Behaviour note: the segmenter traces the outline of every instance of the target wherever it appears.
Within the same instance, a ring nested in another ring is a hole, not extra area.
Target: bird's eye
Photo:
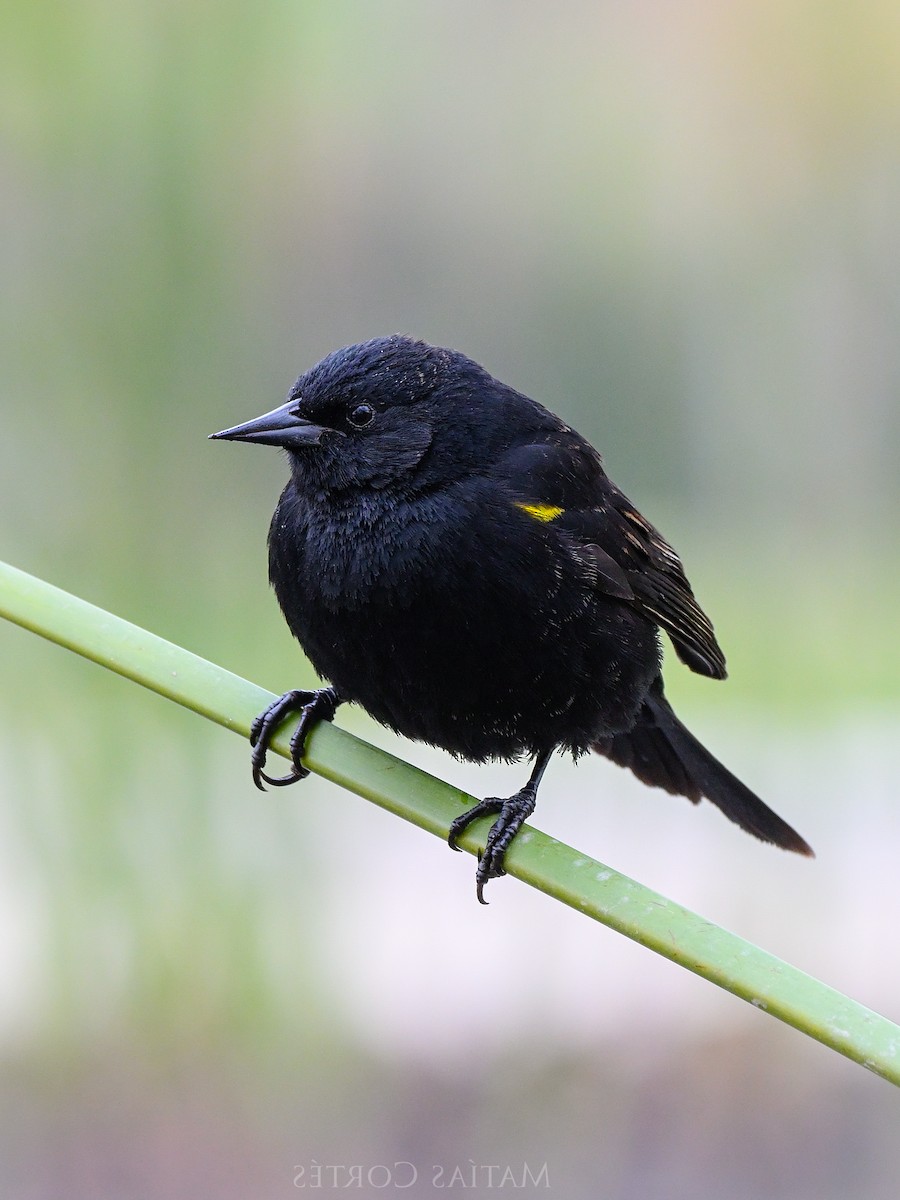
[[[348,416],[348,420],[351,425],[356,428],[361,429],[371,424],[375,415],[375,410],[370,404],[359,404],[350,410]]]

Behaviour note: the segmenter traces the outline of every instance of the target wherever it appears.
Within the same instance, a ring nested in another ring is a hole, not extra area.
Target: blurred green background
[[[731,680],[720,688],[673,666],[668,690],[694,729],[813,843],[820,858],[806,864],[750,841],[714,813],[644,789],[606,763],[553,764],[536,822],[900,1020],[896,952],[900,675],[898,525],[900,426],[900,8],[895,4],[757,0],[684,4],[444,0],[188,2],[7,0],[0,18],[0,371],[0,556],[279,691],[311,678],[265,584],[265,529],[286,472],[271,451],[208,444],[206,434],[278,405],[294,377],[335,346],[398,330],[458,348],[564,415],[601,447],[614,478],[677,546],[728,652]],[[310,1185],[312,1164],[363,1170],[410,1161],[420,1174],[409,1195],[431,1195],[436,1169],[546,1166],[551,1191],[577,1199],[895,1197],[900,1097],[880,1080],[512,881],[495,884],[489,911],[475,905],[470,861],[323,782],[263,798],[251,787],[245,744],[12,626],[0,631],[0,1192],[11,1197],[280,1197]],[[405,743],[399,752],[482,795],[513,786],[522,769],[471,768]],[[387,746],[392,739],[351,711],[340,721]]]

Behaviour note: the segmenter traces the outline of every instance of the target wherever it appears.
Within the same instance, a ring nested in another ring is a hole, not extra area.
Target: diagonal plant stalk
[[[789,964],[566,845],[526,826],[505,859],[509,873],[744,999],[890,1081],[900,1086],[900,1027]],[[253,717],[274,698],[269,692],[140,628],[6,564],[0,563],[0,615],[88,658],[246,737]],[[453,818],[475,801],[470,796],[332,725],[321,723],[310,736],[305,761],[312,770],[443,839]],[[488,819],[478,822],[460,838],[460,845],[473,854],[483,847]],[[272,747],[287,757],[288,740],[281,732]]]

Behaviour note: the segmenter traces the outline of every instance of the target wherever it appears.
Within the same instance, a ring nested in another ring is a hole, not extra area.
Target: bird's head
[[[343,348],[328,355],[297,380],[282,407],[210,437],[280,446],[288,452],[296,484],[308,491],[333,492],[348,488],[428,487],[447,482],[483,465],[509,438],[509,405],[538,407],[494,379],[474,361],[457,352],[395,334]]]

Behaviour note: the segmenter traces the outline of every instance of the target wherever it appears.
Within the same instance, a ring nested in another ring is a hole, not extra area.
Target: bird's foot
[[[341,700],[334,688],[328,687],[317,690],[290,690],[273,702],[252,722],[250,734],[252,774],[255,785],[261,790],[265,790],[265,784],[278,787],[286,786],[306,777],[311,772],[301,763],[306,740],[314,723],[320,720],[332,720]],[[283,720],[292,713],[300,713],[299,720],[290,741],[291,771],[287,776],[273,777],[265,773],[264,769],[271,740]]]
[[[535,809],[536,788],[530,784],[508,799],[486,798],[472,808],[455,819],[451,825],[448,839],[451,849],[459,850],[456,841],[472,822],[485,815],[499,814],[488,834],[484,851],[480,853],[476,873],[476,885],[477,897],[480,903],[487,904],[482,894],[487,881],[505,875],[504,860],[506,852],[521,827]]]

